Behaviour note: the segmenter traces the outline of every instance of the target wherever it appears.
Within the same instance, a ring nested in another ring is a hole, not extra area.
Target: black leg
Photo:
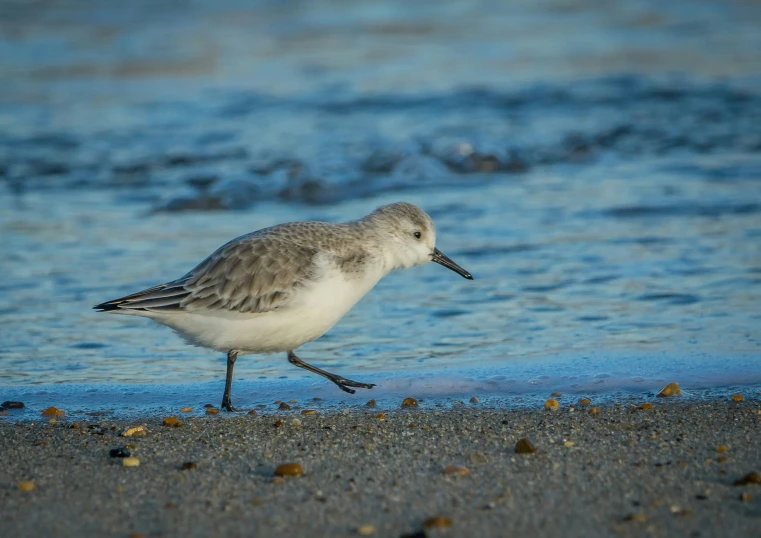
[[[336,384],[340,388],[347,393],[354,394],[356,391],[348,387],[353,387],[370,389],[376,385],[370,384],[362,383],[346,379],[342,377],[330,373],[309,364],[303,361],[292,351],[288,351],[288,359],[290,363],[324,377]]]
[[[231,391],[232,382],[234,365],[237,359],[238,351],[230,350],[227,355],[227,368],[225,388],[221,407],[229,412],[237,411],[239,410],[232,406],[230,393]]]

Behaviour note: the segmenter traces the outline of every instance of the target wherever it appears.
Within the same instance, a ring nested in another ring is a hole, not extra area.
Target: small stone
[[[418,403],[416,399],[408,397],[404,399],[401,405],[402,408],[408,408],[417,407]]]
[[[50,423],[53,427],[54,426],[58,423],[58,420],[54,418],[49,421],[49,425]]]
[[[743,492],[739,497],[742,502],[748,502],[751,500],[751,496],[749,493],[745,492]]]
[[[723,463],[729,460],[729,458],[725,456],[721,456],[717,457],[717,462],[719,463]]]
[[[275,428],[279,428],[284,426],[284,422],[282,420],[278,419],[273,425]]]
[[[129,538],[148,538],[146,537],[148,536],[143,533],[133,533],[129,535]]]
[[[565,441],[564,444],[565,447],[569,448],[574,446],[574,443],[571,441]]]
[[[453,475],[464,476],[469,474],[471,472],[467,468],[459,466],[447,466],[441,473],[448,475]]]
[[[292,404],[296,404],[297,402],[297,400],[295,399],[290,399],[288,403]]]
[[[594,407],[589,410],[588,414],[593,415],[598,415],[600,412],[600,408],[598,407]]]
[[[536,452],[535,448],[529,440],[524,438],[518,441],[515,446],[515,452],[518,454],[532,454]]]
[[[553,398],[558,398],[562,396],[563,395],[559,392],[554,392],[549,395]]]
[[[557,400],[553,399],[549,399],[545,402],[544,406],[545,410],[556,411],[559,409],[559,403]]]
[[[181,467],[181,470],[185,471],[186,470],[196,470],[198,465],[194,462],[188,461],[190,462],[184,462]]]
[[[256,410],[252,409],[247,414],[250,416],[256,416],[257,414]]]
[[[651,403],[643,403],[640,407],[641,410],[649,410],[653,408],[653,404]]]
[[[625,521],[636,522],[645,522],[647,521],[647,517],[643,514],[630,514],[624,518]]]
[[[664,397],[681,396],[682,394],[680,387],[677,383],[672,382],[662,389],[657,395],[657,397]]]
[[[316,414],[317,411],[313,409],[304,409],[306,410],[302,410],[301,414],[304,415],[312,415]]]
[[[288,404],[284,402],[281,402],[279,405],[279,409],[282,410],[290,410],[291,408],[292,407]]]
[[[204,408],[212,408],[216,407],[212,404],[207,403],[207,404],[204,405]]]
[[[377,415],[376,414],[376,418],[381,421],[385,421],[386,415],[386,413],[381,413]]]
[[[35,489],[35,485],[33,481],[22,481],[18,483],[17,489],[20,491],[32,491]]]
[[[761,475],[756,472],[752,472],[735,481],[734,484],[736,486],[744,486],[753,484],[757,485],[761,485]]]
[[[304,472],[300,464],[296,463],[286,463],[282,464],[275,469],[274,474],[279,477],[298,477],[303,476]]]
[[[49,408],[43,411],[42,414],[43,417],[61,417],[65,416],[65,412],[54,407],[49,407]]]
[[[736,395],[732,395],[731,398],[732,401],[738,403],[743,402],[744,399],[743,395],[737,394]]]
[[[588,406],[591,404],[591,400],[587,398],[583,398],[578,401],[578,404],[583,407]]]
[[[80,429],[80,424],[76,422],[75,422],[70,425],[71,430],[72,429]]]
[[[146,427],[143,425],[140,426],[130,427],[121,434],[121,436],[126,437],[137,435],[146,435]]]
[[[22,402],[16,401],[4,401],[0,406],[4,409],[24,409],[26,405]]]
[[[181,413],[188,413],[192,412],[192,408],[190,407],[185,407],[180,410]]]
[[[373,526],[371,525],[361,525],[363,526],[358,527],[357,532],[360,536],[371,536],[375,534],[375,530]]]
[[[475,397],[471,397],[469,401],[471,402],[469,403],[475,404],[479,403],[479,402],[478,398],[474,396]]]
[[[717,445],[716,451],[720,453],[725,453],[728,451],[728,447],[725,445],[719,445],[718,447]]]
[[[217,408],[213,407],[207,407],[205,413],[207,415],[217,415],[219,414],[219,410]]]
[[[163,425],[169,427],[182,427],[183,423],[175,416],[170,416],[172,417],[165,418],[163,421]]]
[[[131,455],[130,451],[124,448],[120,447],[119,448],[115,448],[110,450],[109,455],[112,458],[123,458],[130,457]]]
[[[278,476],[271,478],[270,483],[276,484],[280,484],[284,483],[284,479],[281,477]]]
[[[122,461],[122,465],[125,467],[136,467],[140,465],[140,461],[138,458],[134,457],[125,457]]]
[[[423,523],[423,527],[427,529],[438,528],[446,528],[451,526],[452,522],[450,519],[443,516],[437,516],[426,519]]]
[[[374,399],[370,399],[365,405],[365,407],[370,408],[375,408],[376,406],[376,402]],[[372,528],[370,525],[369,527],[372,529]],[[373,531],[374,533],[374,528]]]

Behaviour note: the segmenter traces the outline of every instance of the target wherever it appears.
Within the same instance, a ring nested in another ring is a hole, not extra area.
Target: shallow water
[[[340,1],[322,4],[318,17],[305,6],[262,3],[257,9],[226,1],[213,9],[190,4],[181,16],[162,3],[155,12],[140,4],[130,10],[92,1],[66,11],[13,12],[14,27],[3,24],[0,67],[15,74],[0,103],[0,233],[4,255],[0,263],[0,385],[4,399],[88,405],[156,406],[217,401],[224,378],[224,357],[185,345],[170,331],[146,320],[94,314],[92,304],[178,277],[230,237],[283,221],[307,219],[338,221],[360,217],[380,204],[403,199],[423,206],[437,223],[440,248],[476,276],[471,283],[435,265],[388,276],[325,337],[302,348],[303,359],[380,387],[352,397],[286,363],[285,356],[243,357],[236,366],[235,400],[259,404],[307,392],[333,401],[404,396],[531,398],[557,390],[573,394],[646,394],[673,380],[694,391],[753,390],[761,385],[761,65],[751,51],[760,49],[759,6],[745,3],[647,4],[530,3],[512,7],[488,3],[476,10],[459,1],[406,11],[399,5],[366,4],[349,11]],[[699,56],[694,49],[707,39],[714,45]]]

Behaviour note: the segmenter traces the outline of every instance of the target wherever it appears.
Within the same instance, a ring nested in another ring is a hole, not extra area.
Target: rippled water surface
[[[753,3],[551,3],[438,3],[410,8],[388,3],[261,4],[256,8],[229,1],[216,6],[132,3],[130,9],[92,0],[67,10],[3,6],[0,69],[13,75],[0,100],[0,388],[7,399],[156,405],[176,401],[216,401],[224,378],[224,357],[185,345],[175,334],[144,319],[94,314],[92,304],[176,278],[229,238],[278,222],[307,219],[338,221],[360,217],[380,204],[404,199],[422,206],[436,220],[440,248],[476,276],[472,283],[434,265],[389,275],[325,337],[302,348],[301,356],[331,371],[378,384],[377,396],[533,395],[555,390],[576,393],[647,393],[672,380],[695,391],[761,387],[761,61],[761,7]],[[286,394],[356,399],[290,366],[283,356],[244,356],[235,367],[238,398],[250,401]]]

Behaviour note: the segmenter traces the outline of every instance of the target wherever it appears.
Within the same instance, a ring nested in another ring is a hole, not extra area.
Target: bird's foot
[[[362,383],[350,380],[340,377],[336,377],[335,379],[331,379],[340,389],[346,392],[354,395],[356,391],[348,387],[354,387],[358,388],[371,389],[377,385],[373,384]]]
[[[244,410],[239,408],[234,407],[229,399],[225,399],[222,403],[221,407],[228,412],[241,412]]]

